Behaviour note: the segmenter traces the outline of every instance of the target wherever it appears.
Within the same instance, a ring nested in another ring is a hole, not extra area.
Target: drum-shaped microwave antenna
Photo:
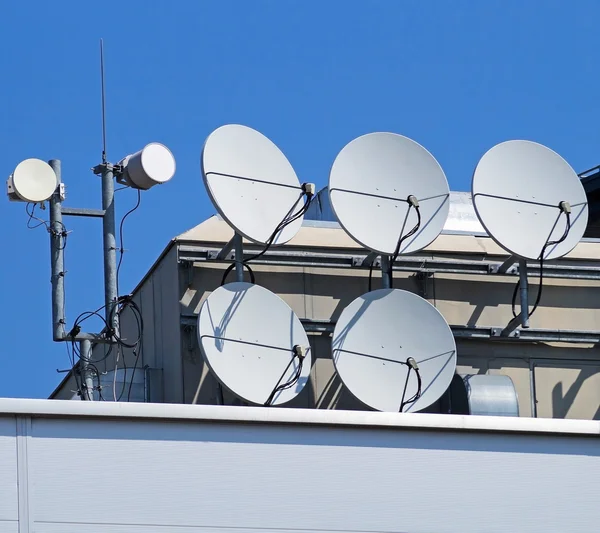
[[[449,212],[449,187],[443,170],[432,154],[415,141],[398,134],[379,132],[365,135],[355,139],[345,146],[337,156],[330,171],[328,191],[332,208],[340,224],[353,239],[366,248],[379,253],[389,255],[394,253],[401,237],[400,254],[415,252],[429,245],[442,231]],[[404,238],[418,224],[416,232]],[[410,205],[413,199],[418,203]]]
[[[220,127],[209,135],[203,148],[201,160],[202,174],[207,191],[215,207],[224,220],[239,234],[254,243],[267,244],[270,238],[284,220],[299,211],[303,204],[304,191],[289,161],[276,145],[261,133],[247,126],[231,124]],[[271,244],[282,244],[290,240],[298,231],[304,219],[300,216],[277,233]]]
[[[243,282],[235,282],[221,286],[209,295],[200,308],[197,331],[199,344],[203,357],[211,370],[222,385],[243,400],[253,404],[266,405],[278,405],[290,401],[300,393],[308,379],[311,367],[311,351],[306,333],[299,319],[293,311],[281,298],[261,286]]]
[[[494,241],[512,255],[525,259],[538,260],[544,249],[544,260],[559,258],[571,251],[582,238],[588,222],[588,207],[586,194],[577,174],[563,158],[552,150],[538,143],[522,140],[513,140],[498,144],[485,153],[475,168],[472,180],[473,203],[479,220]],[[557,244],[546,245],[560,240]],[[564,216],[568,209],[569,217]]]
[[[160,143],[153,142],[148,144],[141,150],[124,158],[119,164],[122,168],[122,172],[120,177],[120,181],[136,189],[146,190],[156,185],[162,184],[168,181],[174,176],[176,169],[176,164],[174,156],[168,148]]]
[[[7,193],[9,200],[36,203],[43,202],[49,199],[57,188],[58,184],[57,176],[49,164],[39,159],[31,158],[20,162],[8,179],[7,184]]]
[[[362,402],[375,410],[395,412],[415,412],[426,408],[439,399],[449,387],[456,369],[456,345],[451,329],[439,311],[426,300],[411,292],[395,289],[379,289],[360,296],[345,308],[336,324],[332,340],[332,355],[336,370],[347,389]]]

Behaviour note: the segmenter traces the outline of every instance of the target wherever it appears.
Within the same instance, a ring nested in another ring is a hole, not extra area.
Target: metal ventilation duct
[[[505,375],[464,375],[461,376],[466,392],[469,410],[469,414],[474,415],[501,416],[519,416],[518,397],[512,381],[510,377]]]
[[[511,378],[504,375],[460,375],[456,374],[449,388],[441,398],[435,412],[466,415],[501,416],[519,417],[518,397]]]

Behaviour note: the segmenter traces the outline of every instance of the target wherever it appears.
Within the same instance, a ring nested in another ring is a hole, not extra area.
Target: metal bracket
[[[233,253],[232,253],[235,242],[235,234],[225,245],[221,250],[217,252],[213,251],[209,253],[209,258],[213,260],[228,260],[233,258]]]
[[[65,184],[61,182],[62,183],[59,183],[57,191],[56,191],[59,196],[61,202],[65,201],[66,199],[66,189]]]
[[[92,172],[96,175],[102,175],[106,170],[113,171],[114,171],[115,167],[115,166],[109,163],[102,163],[94,167],[92,167]]]
[[[529,328],[529,311],[528,288],[528,277],[527,264],[525,259],[519,259],[519,263],[520,293],[520,313],[508,323],[502,332],[502,336],[518,336],[518,332],[517,328],[520,326],[523,328]]]
[[[507,274],[512,275],[518,273],[518,264],[520,263],[520,259],[515,256],[511,255],[502,263],[497,265],[490,265],[490,273],[497,274]]]
[[[189,325],[183,325],[182,329],[186,335],[187,339],[187,348],[189,352],[193,352],[195,347],[194,344],[194,335],[193,333],[195,329],[193,326]]]
[[[75,208],[61,207],[61,213],[64,215],[69,216],[88,217],[103,218],[105,214],[105,210],[82,208]]]
[[[186,259],[182,259],[178,262],[186,272],[187,281],[186,284],[186,288],[189,289],[192,287],[194,278],[194,265],[192,261]]]
[[[372,266],[376,267],[380,267],[381,263],[381,259],[378,259],[380,254],[376,252],[371,252],[365,257],[353,257],[353,266],[371,267]]]
[[[244,257],[243,244],[243,238],[240,234],[236,233],[225,245],[220,251],[209,251],[207,254],[207,259],[217,261],[229,261],[234,260],[236,264],[235,266],[236,280],[239,281],[243,281],[243,261]]]
[[[413,275],[418,287],[419,295],[423,298],[428,298],[428,292],[429,280],[434,277],[432,272],[418,272]]]

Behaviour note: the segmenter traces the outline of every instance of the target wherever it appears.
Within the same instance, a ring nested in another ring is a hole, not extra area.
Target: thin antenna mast
[[[100,42],[100,56],[101,78],[101,96],[102,118],[102,140],[103,144],[102,155],[102,163],[105,164],[107,163],[106,147],[106,123],[105,100],[105,84],[104,61],[103,44],[103,40],[101,37]]]

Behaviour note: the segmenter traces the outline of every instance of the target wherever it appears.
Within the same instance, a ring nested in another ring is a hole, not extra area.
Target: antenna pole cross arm
[[[108,170],[113,172],[117,175],[121,173],[123,169],[121,165],[114,165],[110,163],[102,163],[97,165],[90,170],[96,175],[101,175]]]

